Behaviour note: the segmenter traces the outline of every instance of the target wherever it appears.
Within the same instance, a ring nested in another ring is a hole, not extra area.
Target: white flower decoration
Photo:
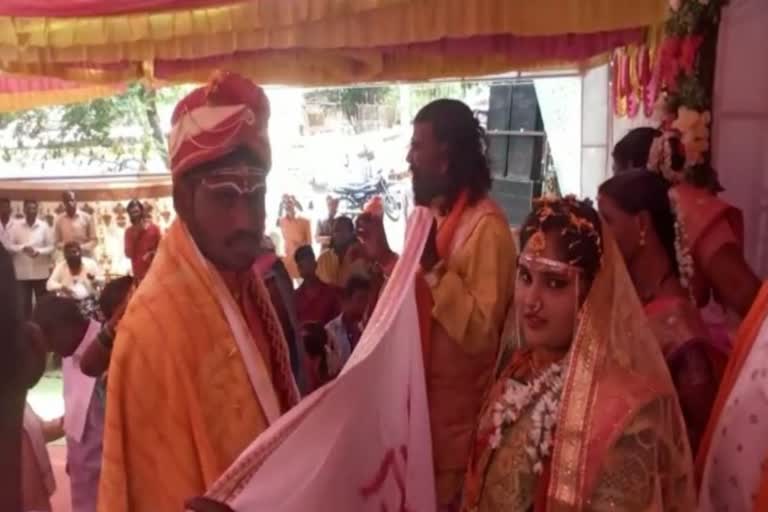
[[[533,403],[533,408],[531,412],[532,424],[525,450],[531,461],[534,474],[540,474],[543,470],[543,462],[551,453],[553,446],[553,430],[556,423],[565,376],[566,361],[551,365],[530,383],[526,384],[510,379],[506,382],[503,395],[493,406],[493,417],[494,431],[489,440],[489,445],[493,451],[500,446],[505,426],[515,423],[524,411]]]

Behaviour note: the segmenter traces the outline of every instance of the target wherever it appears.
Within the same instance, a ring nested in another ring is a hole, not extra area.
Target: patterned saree
[[[504,393],[508,378],[528,383],[538,372],[516,326],[506,329],[506,345],[516,348],[507,362],[502,363],[498,381],[487,397],[480,419],[463,497],[462,511],[481,511],[560,512],[617,510],[638,512],[649,511],[695,511],[695,495],[691,456],[684,422],[668,370],[613,239],[608,233],[603,233],[604,256],[601,268],[579,313],[573,343],[564,361],[567,366],[553,430],[554,446],[540,471],[534,471],[534,460],[528,455],[536,398],[523,408],[518,419],[503,429],[500,442],[493,449],[489,438],[495,431],[493,408]]]

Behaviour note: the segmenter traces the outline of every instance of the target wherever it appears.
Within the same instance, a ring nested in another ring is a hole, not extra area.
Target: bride
[[[696,509],[690,456],[685,427],[663,356],[658,349],[613,238],[602,229],[600,218],[589,203],[570,198],[538,201],[521,229],[521,253],[515,287],[515,302],[508,322],[506,339],[509,353],[501,358],[499,377],[488,395],[480,417],[463,496],[462,511],[580,511],[584,510],[681,511]]]

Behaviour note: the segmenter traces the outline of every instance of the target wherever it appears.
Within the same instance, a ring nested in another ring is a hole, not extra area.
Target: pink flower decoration
[[[682,39],[672,36],[665,39],[661,47],[659,55],[659,70],[662,83],[671,91],[675,91],[677,87],[677,79],[680,69],[679,57],[681,53]]]
[[[692,74],[693,72],[698,52],[703,40],[702,36],[697,35],[695,36],[689,36],[683,39],[680,50],[680,65],[683,71],[688,75]]]

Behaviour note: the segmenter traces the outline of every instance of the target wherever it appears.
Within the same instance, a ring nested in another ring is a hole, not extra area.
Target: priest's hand
[[[425,245],[420,261],[422,269],[427,272],[431,271],[439,261],[439,255],[438,255],[436,239],[437,233],[437,222],[433,221],[432,226]]]
[[[186,506],[186,510],[197,512],[235,512],[233,509],[226,505],[208,498],[202,497],[198,497],[187,501]]]

